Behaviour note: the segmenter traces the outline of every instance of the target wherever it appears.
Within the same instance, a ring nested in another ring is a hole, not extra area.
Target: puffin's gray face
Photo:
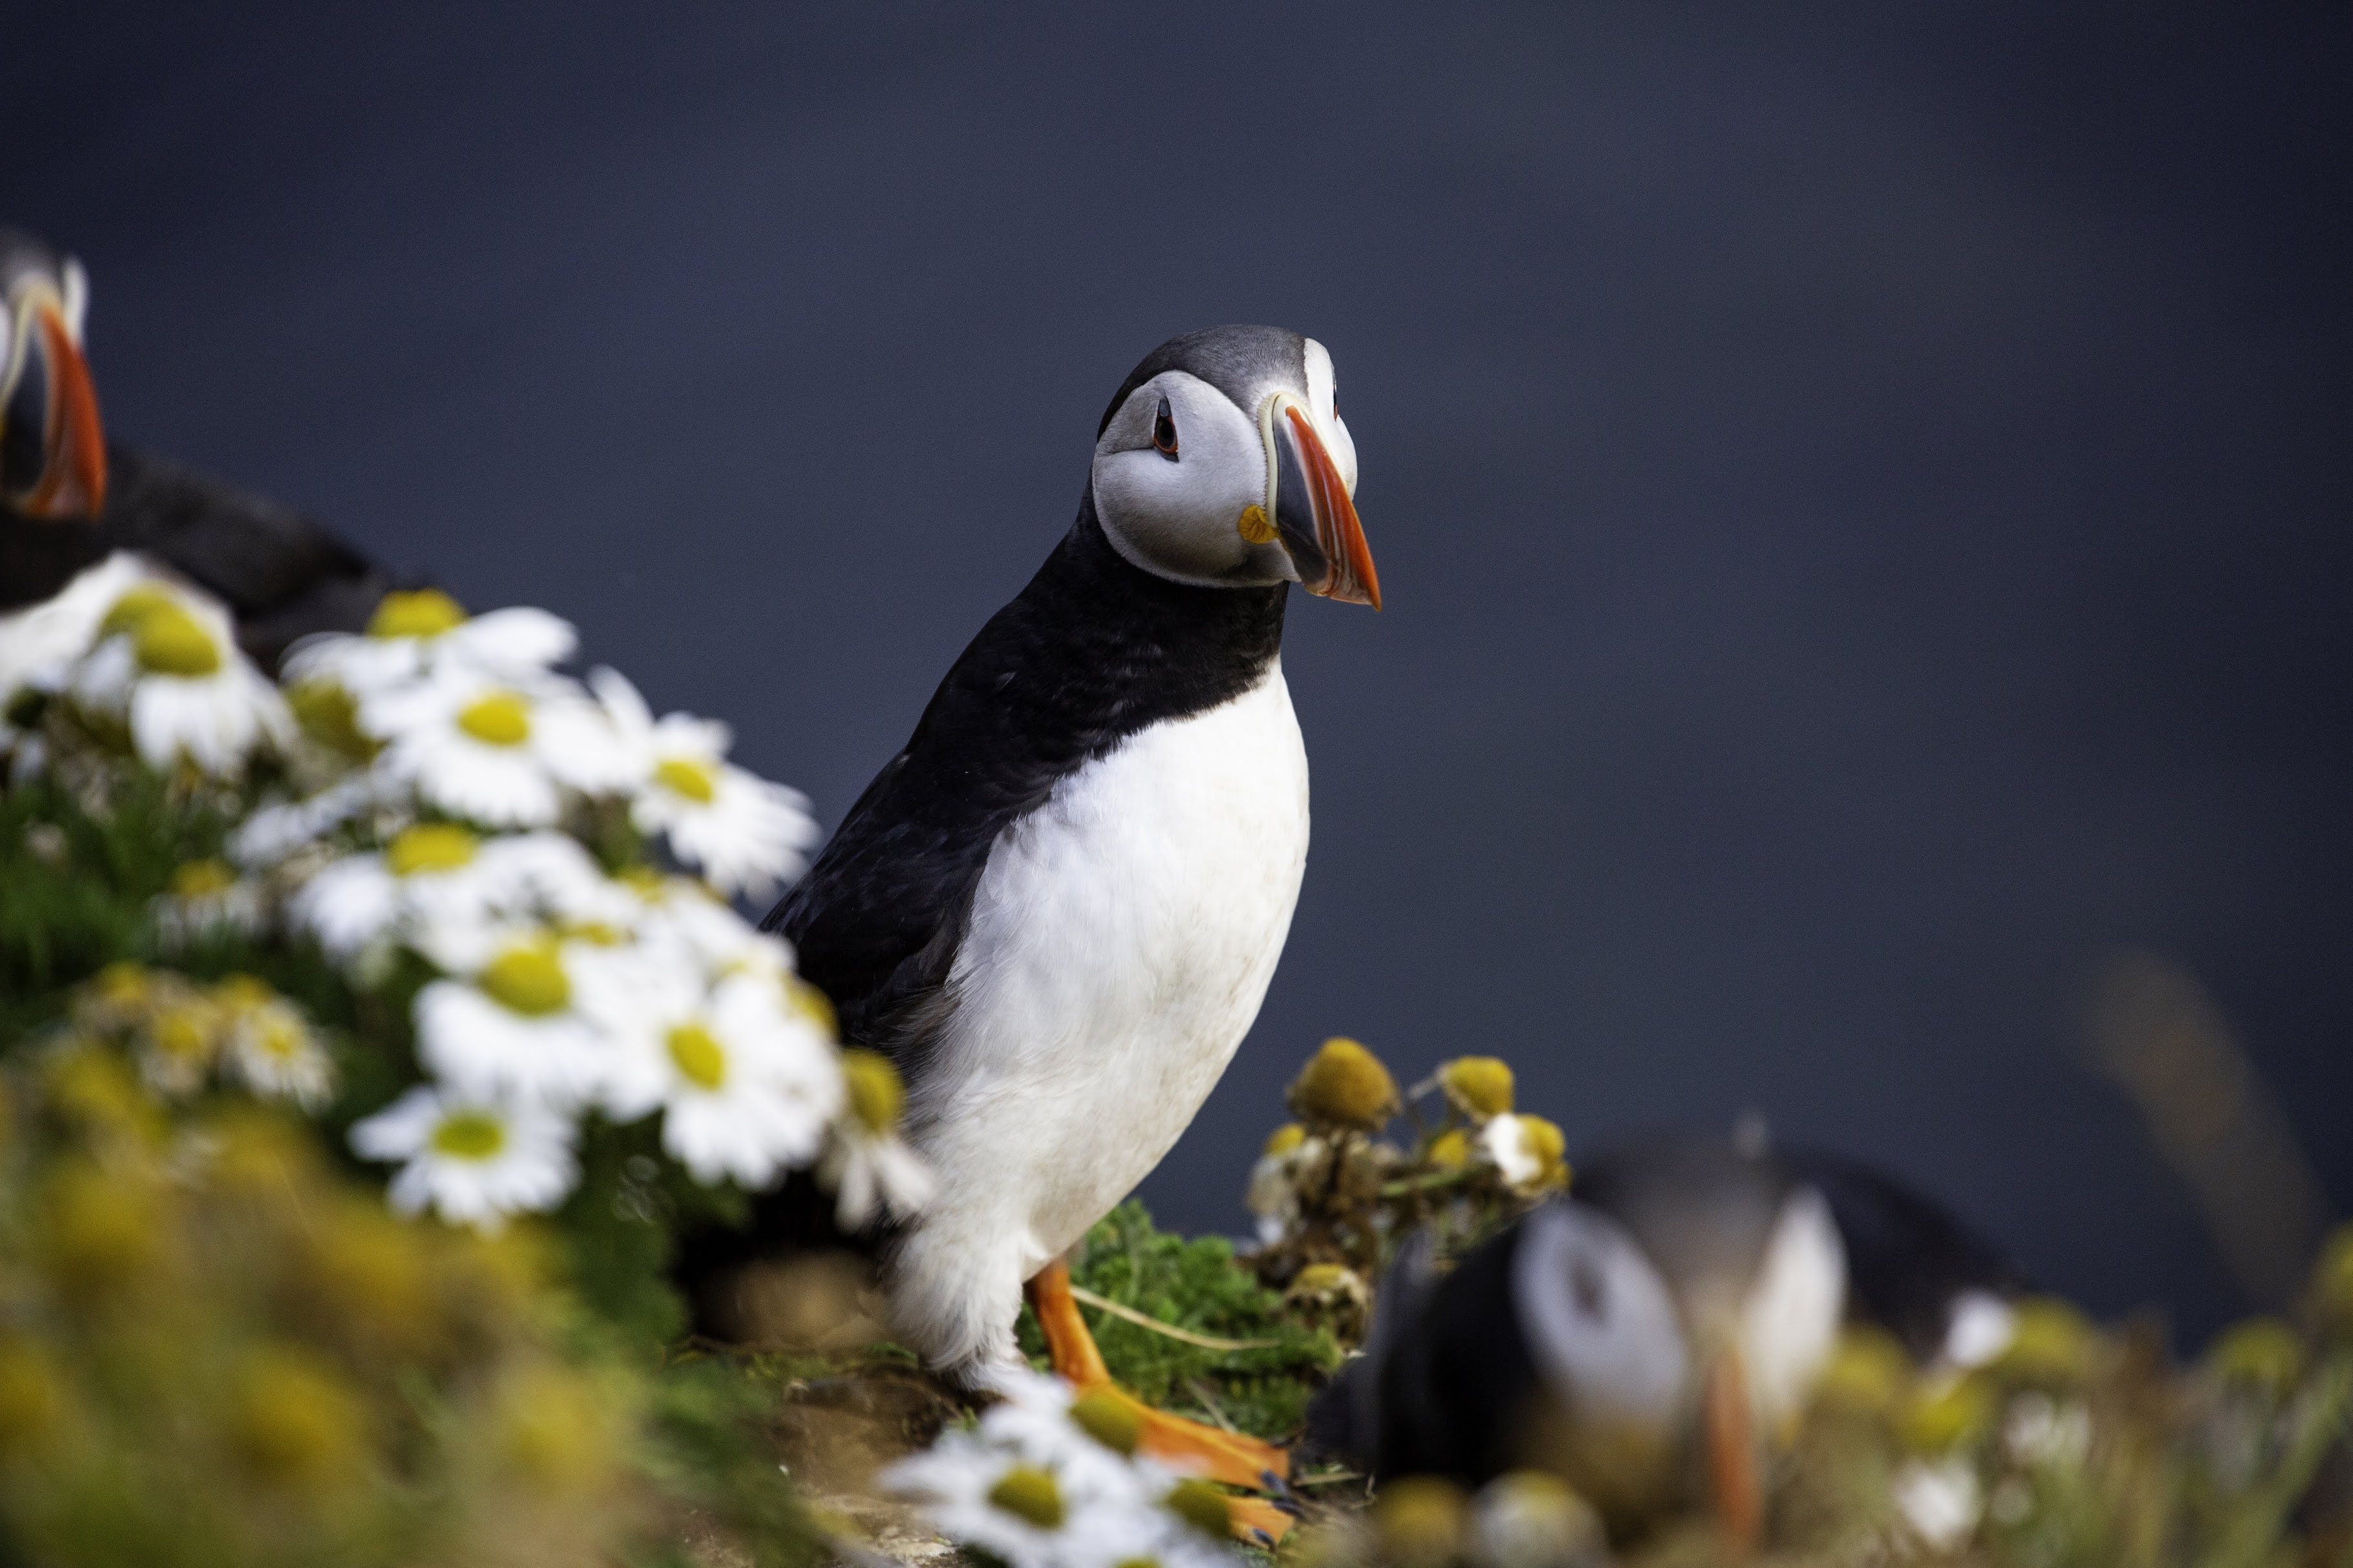
[[[1112,543],[1132,564],[1174,581],[1210,586],[1258,586],[1297,581],[1312,594],[1380,607],[1379,584],[1353,501],[1357,472],[1354,443],[1337,413],[1330,355],[1319,342],[1268,329],[1221,329],[1165,344],[1138,372],[1174,361],[1132,386],[1108,416],[1095,448],[1092,481],[1096,514]]]
[[[23,515],[47,520],[94,519],[103,508],[105,479],[104,445],[92,384],[80,345],[88,289],[79,264],[57,256],[38,241],[0,230],[0,500]]]

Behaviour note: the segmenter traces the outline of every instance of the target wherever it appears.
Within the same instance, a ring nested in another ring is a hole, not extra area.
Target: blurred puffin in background
[[[1847,1321],[1890,1330],[1923,1364],[1981,1365],[2005,1348],[2023,1279],[2008,1259],[1943,1207],[1885,1173],[1833,1155],[1771,1152],[1756,1139],[1661,1138],[1579,1160],[1572,1196],[1549,1202],[1440,1274],[1424,1237],[1409,1243],[1384,1283],[1365,1351],[1316,1401],[1308,1425],[1311,1444],[1362,1465],[1377,1478],[1436,1473],[1475,1485],[1518,1468],[1551,1470],[1576,1485],[1622,1537],[1672,1507],[1699,1501],[1712,1508],[1736,1543],[1753,1546],[1764,1529],[1767,1458],[1790,1430]]]
[[[90,289],[81,265],[30,235],[0,228],[0,613],[50,598],[78,574],[118,550],[131,551],[211,592],[232,610],[242,648],[269,670],[293,640],[315,630],[360,630],[386,590],[402,584],[314,521],[106,440],[83,342]]]
[[[1303,873],[1309,830],[1306,759],[1281,665],[1288,588],[1377,608],[1381,593],[1355,507],[1356,448],[1336,406],[1332,359],[1321,343],[1280,328],[1235,325],[1177,337],[1145,357],[1113,395],[1101,422],[1075,522],[1029,585],[989,621],[948,672],[905,746],[867,787],[809,872],[766,921],[795,943],[800,972],[834,1001],[844,1043],[886,1053],[906,1081],[909,1137],[938,1180],[938,1195],[883,1244],[891,1328],[935,1370],[970,1387],[1022,1364],[1014,1331],[1026,1290],[1061,1374],[1083,1389],[1109,1385],[1108,1374],[1072,1299],[1063,1254],[1158,1163],[1198,1111],[1252,1022],[1279,960]],[[1253,1486],[1288,1468],[1281,1448],[1138,1406],[1146,1448],[1220,1479]],[[790,1194],[765,1199],[749,1233],[707,1233],[690,1245],[681,1276],[706,1306],[727,1271],[788,1240]]]

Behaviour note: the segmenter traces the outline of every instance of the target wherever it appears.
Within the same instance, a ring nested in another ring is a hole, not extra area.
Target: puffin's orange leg
[[[1177,1470],[1232,1485],[1259,1489],[1288,1478],[1289,1456],[1282,1447],[1155,1409],[1113,1385],[1106,1366],[1071,1295],[1068,1267],[1058,1259],[1028,1282],[1024,1290],[1043,1332],[1055,1372],[1081,1391],[1105,1391],[1134,1406],[1142,1424],[1141,1448]],[[1256,1500],[1234,1499],[1235,1528],[1244,1540],[1260,1529],[1279,1539],[1291,1516]]]

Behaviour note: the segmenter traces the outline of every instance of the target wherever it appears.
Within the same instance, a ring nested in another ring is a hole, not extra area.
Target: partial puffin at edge
[[[292,642],[311,632],[361,630],[386,591],[408,586],[324,528],[300,514],[106,438],[83,342],[90,289],[80,264],[32,236],[0,228],[0,613],[49,600],[79,574],[118,551],[131,551],[216,595],[234,614],[239,647],[265,668],[273,669]]]

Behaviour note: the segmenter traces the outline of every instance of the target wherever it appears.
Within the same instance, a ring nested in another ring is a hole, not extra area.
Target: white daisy
[[[983,1415],[976,1430],[946,1433],[928,1452],[897,1463],[878,1478],[883,1491],[916,1501],[940,1533],[1014,1563],[1092,1568],[1148,1562],[1168,1568],[1198,1568],[1238,1562],[1223,1543],[1186,1521],[1173,1503],[1190,1484],[1150,1460],[1126,1457],[1135,1434],[1091,1430],[1085,1405],[1060,1380],[1010,1369],[992,1379],[992,1388],[1006,1397]]]
[[[404,1214],[432,1206],[447,1220],[495,1231],[509,1213],[551,1210],[568,1194],[577,1178],[570,1119],[532,1104],[457,1095],[431,1086],[420,1086],[350,1130],[353,1150],[369,1160],[406,1162],[390,1184],[390,1202]]]
[[[1012,1568],[1053,1568],[1069,1560],[1064,1551],[1071,1542],[1064,1531],[1071,1509],[1054,1473],[972,1433],[952,1430],[944,1434],[932,1448],[890,1466],[878,1475],[876,1484],[885,1494],[915,1502],[934,1528],[954,1541],[986,1551]]]
[[[117,599],[100,625],[98,644],[69,678],[74,699],[90,712],[127,722],[136,752],[153,768],[165,771],[184,757],[210,775],[235,774],[259,743],[283,747],[293,736],[293,722],[281,695],[237,649],[226,613],[203,596],[151,580],[134,585]]]
[[[625,1121],[659,1107],[664,1147],[703,1184],[730,1179],[745,1187],[765,1186],[780,1171],[804,1164],[815,1155],[843,1097],[843,1085],[829,1038],[796,1007],[773,976],[752,973],[728,973],[705,991],[699,976],[672,963],[646,963],[625,979],[608,971],[604,983],[627,984],[636,994],[612,998],[609,1008],[629,1015],[604,1094],[608,1110]]]
[[[1020,1368],[1008,1368],[992,1375],[988,1388],[1001,1399],[982,1415],[977,1430],[984,1440],[1056,1474],[1074,1504],[1155,1502],[1178,1479],[1152,1461],[1134,1458],[1137,1431],[1098,1434],[1073,1417],[1074,1406],[1081,1406],[1081,1395],[1063,1379]]]
[[[227,852],[237,863],[252,870],[264,870],[280,864],[347,824],[375,809],[405,800],[407,793],[396,781],[371,770],[355,773],[307,798],[270,805],[255,811],[230,837]]]
[[[836,1120],[819,1177],[838,1191],[837,1222],[848,1232],[862,1229],[879,1208],[902,1216],[915,1212],[929,1201],[935,1186],[931,1173],[899,1136],[904,1097],[903,1083],[892,1064],[878,1053],[852,1048],[840,1054],[840,1068],[846,1089],[844,1110]]]
[[[590,672],[589,683],[624,743],[631,749],[638,772],[631,819],[641,833],[664,835],[673,851],[724,893],[764,896],[803,868],[805,853],[818,837],[806,797],[786,786],[765,780],[723,760],[733,740],[728,725],[676,712],[656,721],[634,686],[617,671],[603,667]]]
[[[167,946],[184,946],[213,934],[227,931],[252,934],[264,923],[262,892],[254,883],[239,879],[232,867],[218,858],[206,858],[183,863],[173,871],[165,892],[152,901],[150,912],[159,937]]]
[[[250,976],[232,975],[215,989],[227,1015],[227,1059],[230,1070],[259,1096],[291,1100],[307,1112],[322,1110],[332,1096],[334,1077],[328,1057],[303,1015],[290,1001]]]
[[[362,698],[359,721],[366,732],[388,743],[377,765],[393,776],[410,780],[423,799],[454,815],[501,826],[545,826],[557,820],[565,787],[594,793],[617,792],[629,783],[629,759],[602,711],[568,682],[549,677],[519,683],[469,668],[444,667],[421,682],[376,691]]]
[[[675,962],[712,980],[731,973],[750,972],[772,976],[781,984],[792,979],[791,946],[776,934],[758,931],[702,883],[685,877],[657,877],[647,873],[628,883],[641,903],[638,928],[646,945],[662,954],[666,962]]]
[[[508,681],[531,681],[572,655],[577,642],[570,625],[541,609],[518,607],[470,617],[457,601],[438,589],[388,593],[378,605],[364,636],[334,634],[306,639],[291,651],[284,666],[289,680],[328,678],[360,697],[417,679],[443,668],[462,668]]]
[[[69,667],[90,649],[105,615],[132,588],[153,578],[153,574],[134,555],[118,551],[79,574],[52,598],[0,618],[0,707],[23,689],[51,693],[62,688]]]
[[[471,830],[452,823],[415,824],[397,834],[382,851],[348,856],[322,868],[296,892],[290,908],[296,925],[313,933],[330,954],[346,959],[373,943],[396,936],[405,919],[419,908],[472,907],[487,910],[490,902],[480,866],[481,840]]]
[[[570,1108],[602,1091],[614,1065],[611,1038],[588,997],[626,988],[598,985],[590,974],[617,959],[610,951],[587,942],[560,941],[543,928],[516,927],[473,929],[445,927],[417,933],[430,958],[464,977],[434,981],[418,992],[414,1009],[419,1061],[440,1080],[477,1096],[503,1095],[523,1101]]]

